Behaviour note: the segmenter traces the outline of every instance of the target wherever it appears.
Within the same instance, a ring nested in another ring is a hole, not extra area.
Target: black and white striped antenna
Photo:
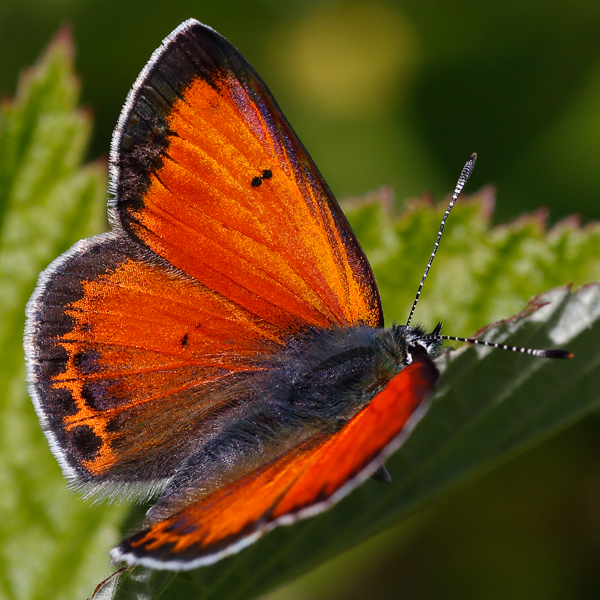
[[[436,254],[442,235],[446,221],[461,192],[468,180],[474,168],[477,158],[477,154],[473,153],[463,168],[460,175],[451,199],[442,219],[436,240],[428,262],[417,291],[406,325],[409,326],[421,294],[427,276]]]
[[[537,357],[546,358],[573,358],[573,354],[568,351],[556,349],[550,349],[546,350],[526,348],[512,346],[480,340],[476,338],[468,338],[440,335],[439,337],[444,340],[464,342],[477,345],[481,345],[499,349],[522,353]]]
[[[436,240],[431,254],[420,283],[406,325],[409,326],[413,316],[423,288],[425,281],[438,249],[446,221],[450,213],[472,172],[477,159],[477,154],[473,153],[468,160],[462,170],[451,199],[442,219]],[[464,342],[467,343],[486,346],[499,349],[528,354],[536,357],[549,358],[572,358],[573,354],[569,351],[553,349],[546,350],[517,347],[480,340],[476,338],[469,338],[441,335],[441,323],[438,323],[430,335],[424,336],[425,338]]]

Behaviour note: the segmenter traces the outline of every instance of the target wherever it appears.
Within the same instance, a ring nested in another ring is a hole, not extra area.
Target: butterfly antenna
[[[468,160],[462,170],[455,188],[453,195],[442,219],[441,223],[435,243],[427,265],[423,275],[406,324],[409,327],[427,276],[436,254],[442,235],[446,221],[452,209],[470,176],[474,168],[478,154],[473,153]]]
[[[550,349],[546,350],[517,347],[485,341],[474,338],[466,338],[442,335],[439,335],[438,339],[463,342],[477,345],[481,345],[499,349],[522,353],[543,358],[573,358],[573,353],[565,350]]]

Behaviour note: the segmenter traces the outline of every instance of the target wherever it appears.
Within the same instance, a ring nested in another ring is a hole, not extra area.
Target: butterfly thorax
[[[438,339],[429,339],[423,329],[395,325],[388,329],[359,326],[344,328],[316,329],[295,337],[288,344],[284,352],[275,359],[275,368],[270,369],[270,401],[280,406],[283,413],[296,416],[305,423],[312,421],[319,428],[335,429],[342,426],[370,401],[392,378],[411,362],[413,355],[424,352],[434,356],[440,344]]]
[[[262,357],[260,369],[252,373],[243,385],[247,399],[244,410],[237,412],[238,417],[225,419],[228,429],[247,430],[277,446],[279,438],[289,440],[321,432],[333,433],[342,427],[384,389],[391,379],[412,362],[415,356],[424,353],[434,357],[442,343],[438,336],[425,333],[423,328],[394,325],[388,329],[359,326],[323,329],[315,328],[290,337],[281,352]]]

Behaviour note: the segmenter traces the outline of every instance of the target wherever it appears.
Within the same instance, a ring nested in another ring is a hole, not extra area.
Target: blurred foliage
[[[578,212],[586,219],[600,218],[600,169],[596,168],[600,145],[600,3],[593,0],[489,0],[428,0],[175,0],[167,7],[158,0],[3,0],[0,4],[0,92],[10,93],[21,65],[32,63],[62,22],[71,24],[78,49],[78,67],[84,82],[83,101],[94,109],[96,123],[91,158],[107,153],[111,133],[129,87],[160,40],[186,18],[193,17],[214,27],[239,47],[269,85],[337,196],[358,195],[387,183],[393,186],[400,200],[430,190],[437,198],[446,193],[465,159],[475,150],[481,156],[473,186],[496,183],[501,195],[495,219],[502,221],[542,206],[550,207],[553,220]]]
[[[55,40],[36,67],[21,76],[16,100],[2,104],[0,111],[0,463],[0,598],[71,599],[89,592],[91,582],[107,573],[106,548],[117,539],[115,524],[127,508],[91,506],[67,490],[59,468],[49,451],[24,385],[24,362],[22,348],[25,304],[32,292],[38,273],[55,257],[79,238],[97,231],[103,226],[107,167],[102,164],[82,165],[91,131],[91,116],[76,108],[79,98],[79,86],[73,74],[73,47],[64,31]]]
[[[586,220],[600,217],[598,155],[600,135],[600,4],[589,1],[408,2],[236,0],[162,3],[106,0],[4,0],[0,5],[0,91],[10,93],[22,65],[32,63],[62,22],[70,23],[78,46],[77,66],[84,79],[83,100],[94,112],[97,122],[88,159],[108,154],[110,134],[130,85],[162,37],[190,15],[213,26],[236,44],[262,75],[338,196],[355,195],[391,183],[399,200],[429,191],[439,198],[449,191],[466,157],[475,149],[481,156],[470,188],[495,181],[500,193],[494,219],[503,221],[543,205],[550,208],[552,222],[577,211]],[[22,80],[16,103],[3,105],[0,126],[0,332],[2,336],[0,470],[3,524],[0,528],[0,598],[82,598],[108,570],[105,551],[115,540],[124,508],[91,506],[67,491],[24,392],[21,344],[24,305],[40,269],[77,239],[97,230],[104,210],[105,167],[80,168],[90,132],[90,116],[73,110],[79,94],[70,69],[71,52],[62,38],[47,55],[38,74]],[[402,527],[383,534],[277,594],[278,599],[393,598],[596,598],[600,587],[600,449],[597,419],[592,418],[450,497]],[[415,319],[431,324],[443,319],[446,334],[461,335],[522,308],[526,299],[556,284],[598,279],[598,226],[581,230],[571,219],[546,233],[541,213],[490,231],[490,190],[480,200],[457,206]],[[396,213],[388,191],[388,206],[356,202],[348,209],[379,280],[388,322],[405,318],[439,219],[439,211],[415,201],[406,213]]]
[[[487,188],[478,194],[461,198],[450,218],[414,317],[428,326],[443,321],[445,334],[456,336],[469,335],[488,324],[523,310],[524,299],[535,296],[552,287],[567,284],[578,286],[600,279],[600,223],[592,223],[583,228],[576,219],[566,219],[547,231],[545,211],[541,210],[522,217],[508,224],[489,228],[494,208],[493,189]],[[444,201],[436,207],[428,200],[414,200],[398,215],[389,208],[388,189],[384,188],[360,200],[343,202],[343,207],[371,263],[380,289],[387,325],[394,321],[404,323],[429,256],[438,227],[447,205]]]

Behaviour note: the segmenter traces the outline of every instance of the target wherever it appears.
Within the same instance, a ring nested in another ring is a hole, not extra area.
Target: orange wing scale
[[[422,355],[392,379],[380,393],[338,433],[327,439],[314,439],[223,489],[217,491],[185,509],[130,538],[113,551],[113,558],[126,560],[130,557],[154,559],[161,563],[192,559],[197,566],[210,563],[239,549],[238,540],[246,538],[251,542],[278,522],[289,522],[321,511],[350,491],[374,471],[383,459],[399,445],[423,412],[419,410],[437,380],[437,370],[429,358]]]

